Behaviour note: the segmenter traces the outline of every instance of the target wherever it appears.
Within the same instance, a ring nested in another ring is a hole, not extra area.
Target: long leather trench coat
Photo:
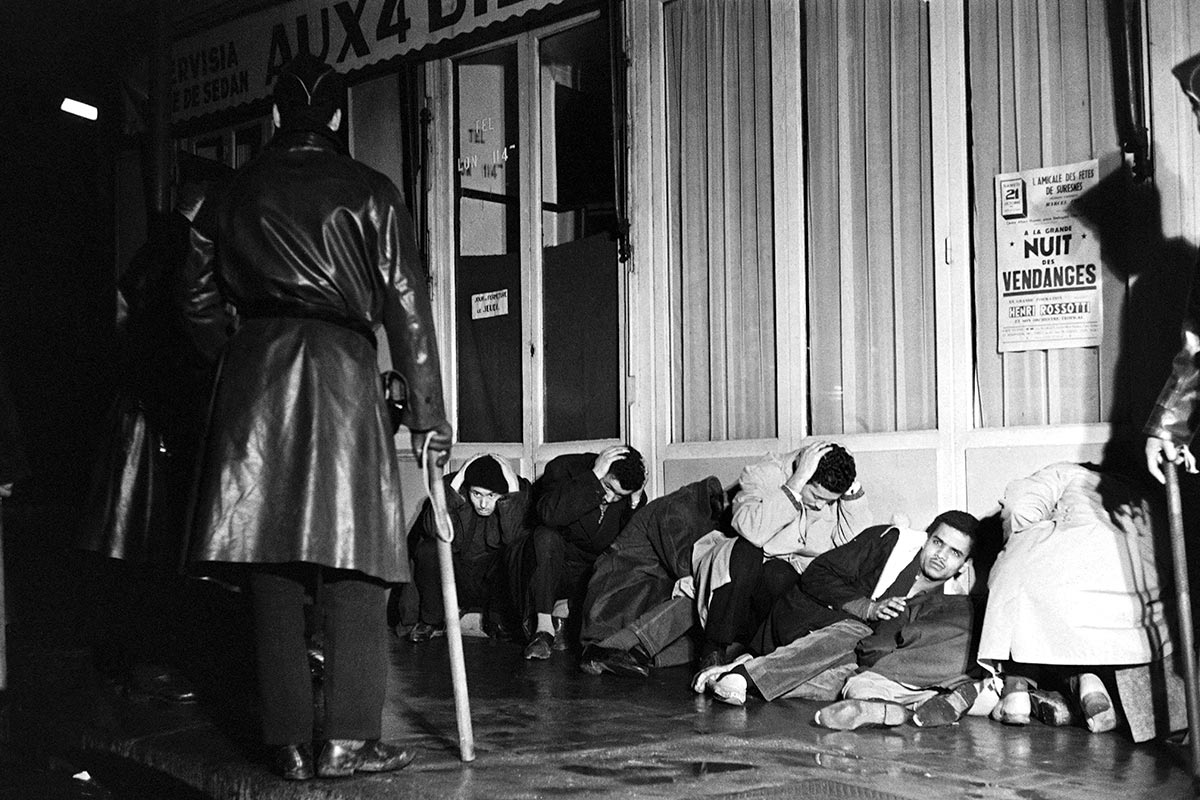
[[[187,549],[184,521],[201,431],[212,386],[213,362],[198,352],[182,328],[171,299],[188,254],[190,223],[184,213],[172,212],[156,221],[148,242],[136,254],[117,285],[128,312],[119,325],[119,381],[114,401],[103,423],[103,449],[94,467],[78,545],[106,556],[154,564],[176,570],[183,566]]]
[[[390,582],[409,580],[397,460],[374,349],[375,331],[384,326],[394,366],[408,381],[408,401],[403,421],[412,430],[429,430],[444,421],[439,362],[427,289],[413,237],[412,223],[397,188],[384,176],[345,155],[335,140],[319,133],[293,132],[278,135],[267,149],[203,207],[194,224],[186,308],[199,341],[220,342],[226,301],[237,309],[238,324],[223,350],[194,515],[192,559],[204,562],[275,563],[298,561],[357,571]]]

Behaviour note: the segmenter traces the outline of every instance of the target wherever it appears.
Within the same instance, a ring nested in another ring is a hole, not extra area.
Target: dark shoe
[[[934,727],[952,724],[960,720],[973,705],[979,694],[979,687],[974,681],[962,685],[950,692],[937,695],[921,704],[916,710],[913,716],[913,723],[920,727]]]
[[[140,697],[172,703],[193,703],[198,701],[198,695],[193,685],[184,677],[172,668],[154,664],[140,663],[133,666],[128,690],[131,697],[136,698]]]
[[[417,622],[408,635],[409,641],[415,643],[421,643],[426,642],[436,637],[445,636],[445,624],[435,625],[423,622]]]
[[[497,614],[485,614],[484,619],[484,631],[491,637],[504,641],[523,641],[523,639],[518,639],[518,630],[504,616]]]
[[[355,771],[372,773],[398,770],[408,765],[415,758],[415,753],[396,745],[384,743],[379,740],[356,741],[352,740],[330,740],[325,743],[317,760],[316,774],[322,778],[351,776]]]
[[[552,647],[553,651],[564,651],[568,649],[569,645],[566,630],[566,619],[561,617],[552,617],[554,632]]]
[[[1073,711],[1062,694],[1056,691],[1046,691],[1031,689],[1029,692],[1031,704],[1031,715],[1044,724],[1051,726],[1063,726],[1072,725],[1077,722],[1077,716]]]
[[[306,743],[279,746],[274,749],[272,760],[273,767],[276,773],[286,780],[307,780],[314,777],[314,770],[311,744]]]
[[[534,634],[533,638],[525,648],[523,652],[523,657],[528,660],[546,660],[550,658],[553,650],[553,637],[551,633],[540,631]]]
[[[587,674],[598,675],[606,672],[623,677],[649,677],[649,664],[634,651],[627,651],[595,645],[588,645],[581,656],[580,669]]]

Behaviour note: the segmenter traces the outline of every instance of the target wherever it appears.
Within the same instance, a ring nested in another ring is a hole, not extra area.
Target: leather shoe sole
[[[813,722],[820,726],[837,730],[854,730],[861,727],[893,727],[905,723],[911,717],[907,708],[896,703],[872,700],[848,699],[833,703],[817,711]]]
[[[913,724],[919,727],[935,727],[952,724],[961,719],[973,705],[979,693],[977,684],[971,682],[962,685],[948,693],[935,696],[920,705],[913,714]]]

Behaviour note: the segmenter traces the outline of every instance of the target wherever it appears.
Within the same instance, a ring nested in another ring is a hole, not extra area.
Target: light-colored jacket
[[[851,540],[870,523],[870,511],[862,490],[818,511],[796,506],[782,488],[794,469],[799,450],[783,454],[769,453],[761,460],[744,468],[739,479],[740,489],[733,499],[732,525],[737,534],[763,550],[764,559],[784,559],[799,573],[818,555]],[[696,600],[698,613],[702,623],[706,622],[708,602],[713,592],[730,581],[729,561],[736,538],[714,531],[697,541],[692,550],[692,586],[680,587],[677,593],[691,594]]]
[[[1099,472],[1074,463],[1057,463],[1008,484],[1003,501],[1006,542],[990,573],[988,601],[979,648],[980,661],[993,670],[1000,661],[1066,665],[1139,664],[1156,660],[1171,650],[1156,562],[1152,522],[1153,506],[1136,486],[1114,474]]]
[[[781,487],[792,474],[799,450],[784,454],[768,453],[762,460],[744,468],[739,479],[741,489],[734,498],[732,524],[738,534],[763,550],[765,558],[784,558],[800,573],[815,556],[851,540],[869,521],[869,510],[862,491],[817,511],[795,506]]]

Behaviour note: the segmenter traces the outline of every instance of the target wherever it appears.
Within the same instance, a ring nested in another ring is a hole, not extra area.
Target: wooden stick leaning
[[[1172,461],[1163,464],[1166,483],[1171,544],[1174,569],[1185,686],[1193,787],[1200,787],[1200,689],[1197,684],[1197,670],[1192,610],[1180,490],[1176,466]]]
[[[425,450],[422,454],[426,480],[426,487],[434,513],[437,531],[437,548],[445,613],[446,640],[448,644],[461,760],[467,762],[475,760],[474,744],[461,634],[456,584],[453,565],[451,545],[453,538],[453,529],[446,504],[444,485],[438,468],[433,464],[428,451],[428,436],[425,441]]]

